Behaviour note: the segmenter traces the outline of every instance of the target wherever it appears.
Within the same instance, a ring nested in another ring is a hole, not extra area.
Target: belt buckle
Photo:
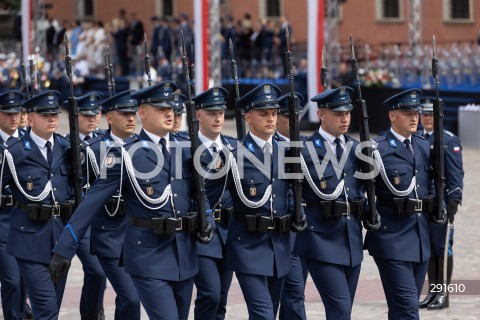
[[[183,229],[183,219],[181,218],[177,218],[177,226],[175,227],[175,231],[182,231]],[[180,226],[178,226],[178,221],[180,222]]]
[[[53,206],[52,204],[51,212],[51,216],[54,217],[60,217],[60,205],[56,204],[54,204]]]
[[[418,212],[422,211],[422,200],[418,199],[416,199],[416,201],[414,211]]]
[[[4,200],[2,201],[2,205],[5,206],[13,206],[14,204],[14,199],[12,195],[8,195],[10,196],[5,196]],[[8,202],[3,202],[6,201]]]
[[[218,222],[219,221],[221,221],[222,216],[221,209],[214,209],[212,213],[214,220]]]
[[[271,224],[271,225],[266,228],[269,230],[275,230],[275,224],[276,226],[275,220],[272,216],[270,220]]]
[[[346,216],[350,215],[351,211],[350,204],[347,200],[346,203],[346,211],[341,214],[344,216]]]

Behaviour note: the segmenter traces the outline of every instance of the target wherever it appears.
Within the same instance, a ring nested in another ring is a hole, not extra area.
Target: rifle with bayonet
[[[351,63],[353,76],[354,94],[353,105],[361,111],[360,134],[360,141],[371,143],[370,138],[368,116],[366,102],[362,97],[360,77],[359,76],[358,61],[355,56],[354,44],[352,35],[350,35]],[[368,213],[362,218],[364,227],[368,230],[377,230],[380,228],[381,222],[380,216],[376,210],[375,193],[375,181],[373,175],[370,179],[365,179],[365,188],[368,204]],[[373,158],[373,151],[371,146],[362,149],[362,153],[369,158]],[[362,169],[363,173],[371,172],[369,163],[362,161]]]
[[[245,121],[242,109],[238,105],[237,107],[237,102],[240,98],[239,89],[239,84],[238,77],[237,66],[236,62],[234,58],[234,53],[232,41],[233,40],[229,39],[229,46],[231,57],[231,62],[230,60],[232,78],[234,82],[235,94],[235,99],[234,103],[235,107],[235,117],[237,134],[237,138],[239,141],[243,139],[246,134]]]
[[[439,83],[438,60],[435,55],[436,40],[434,35],[433,37],[432,46],[433,44],[432,69],[432,74],[435,84],[435,100],[433,104],[434,130],[433,162],[435,177],[434,175],[436,197],[435,198],[435,211],[432,217],[433,222],[439,224],[444,224],[446,221],[446,217],[444,209],[444,185],[445,181],[444,166],[443,128],[443,102],[440,97],[439,92]]]
[[[286,58],[289,71],[290,93],[288,108],[289,112],[289,123],[290,145],[290,153],[293,158],[299,160],[301,147],[293,146],[291,142],[300,143],[299,133],[300,129],[299,118],[299,108],[296,107],[295,98],[293,62],[293,55],[290,49],[290,45],[289,32],[287,27],[286,34],[286,39],[287,47]],[[293,180],[294,218],[291,225],[293,231],[297,232],[302,231],[307,227],[306,217],[302,209],[302,190],[303,176],[300,163],[299,162],[291,163],[292,173],[296,176]]]
[[[195,96],[196,94],[196,73],[195,64],[192,62],[190,66],[191,74],[191,82],[192,96]],[[193,43],[191,46],[191,57],[193,57],[194,50]]]
[[[107,82],[107,88],[109,93],[109,97],[111,97],[114,95],[113,91],[112,80],[111,82],[112,76],[112,71],[110,67],[109,47],[107,44],[104,48],[104,54],[105,68],[104,66],[105,74],[105,79]]]
[[[34,63],[32,56],[29,59],[29,70],[30,80],[32,91],[32,95],[33,97],[36,93],[36,88],[35,90],[36,84],[36,77]]]
[[[72,65],[72,61],[69,50],[68,38],[66,34],[64,39],[65,53],[65,58],[66,74],[68,78],[70,89],[70,96],[68,99],[69,123],[70,143],[70,150],[72,158],[71,171],[71,178],[73,182],[75,201],[75,206],[78,207],[82,200],[82,194],[83,190],[82,185],[82,170],[80,152],[80,143],[79,132],[78,117],[79,111],[77,101],[74,95]]]
[[[148,86],[151,86],[152,84],[151,73],[150,69],[151,65],[150,58],[148,52],[147,37],[145,32],[144,37],[144,64],[145,72],[147,76]]]
[[[198,214],[198,225],[199,229],[197,232],[197,239],[202,243],[209,243],[213,236],[213,227],[207,223],[206,216],[206,195],[205,191],[204,180],[196,170],[193,164],[193,159],[195,152],[201,144],[198,136],[199,126],[196,116],[195,106],[192,100],[191,84],[190,80],[188,64],[188,59],[186,55],[183,33],[181,33],[182,49],[182,64],[185,77],[187,98],[186,105],[186,109],[187,121],[191,146],[192,161],[191,168],[193,179],[193,185],[192,190],[196,201]]]
[[[22,61],[21,66],[21,73],[23,85],[25,88],[26,93],[27,95],[27,99],[29,99],[31,97],[30,94],[29,84],[27,80],[26,69],[26,67],[24,63]]]
[[[327,89],[327,83],[326,79],[327,77],[327,70],[325,61],[326,55],[326,51],[325,46],[323,46],[322,53],[322,59],[321,74],[320,78],[323,91],[326,91]]]

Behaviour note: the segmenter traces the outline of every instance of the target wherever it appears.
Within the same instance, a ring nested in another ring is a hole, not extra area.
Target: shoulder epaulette
[[[55,133],[54,134],[54,138],[60,143],[64,145],[68,145],[70,144],[70,140],[67,138],[59,134]]]
[[[359,141],[351,136],[349,135],[344,135],[348,138],[347,139],[353,142],[357,142],[358,144]]]
[[[190,138],[188,133],[184,131],[179,131],[175,133],[171,133],[173,136],[184,140],[189,140]]]
[[[385,140],[386,138],[383,134],[382,136],[378,136],[372,139],[376,142],[380,142]]]
[[[132,135],[132,136],[123,140],[124,144],[126,145],[134,143],[138,141],[139,139],[137,135]]]
[[[417,131],[417,132],[413,134],[414,136],[420,138],[424,140],[426,140],[426,138]]]
[[[102,141],[103,137],[104,136],[97,136],[95,137],[90,139],[86,141],[83,141],[84,146],[90,146],[101,141]]]
[[[1,147],[5,147],[3,148],[7,149],[14,145],[22,140],[22,138],[18,137],[13,137],[15,138],[11,139],[4,143],[5,144]]]
[[[447,130],[444,130],[445,133],[450,136],[453,137],[455,136],[453,133]]]

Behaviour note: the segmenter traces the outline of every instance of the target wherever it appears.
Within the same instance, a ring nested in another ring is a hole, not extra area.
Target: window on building
[[[280,0],[266,0],[266,16],[273,17],[279,17],[281,14],[281,7]]]
[[[166,16],[170,16],[168,17],[174,16],[174,9],[173,0],[163,0],[163,15]]]
[[[470,0],[450,0],[449,8],[450,10],[450,18],[453,19],[470,19]]]
[[[94,0],[84,0],[84,16],[94,16]]]
[[[376,16],[377,20],[382,21],[400,21],[403,19],[402,8],[401,3],[402,5],[402,0],[376,0]]]

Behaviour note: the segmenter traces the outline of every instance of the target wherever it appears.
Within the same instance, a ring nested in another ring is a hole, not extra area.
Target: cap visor
[[[93,116],[99,114],[99,111],[97,110],[88,110],[84,111],[80,111],[81,114],[85,116]]]
[[[353,105],[349,104],[345,105],[343,105],[333,109],[327,108],[330,109],[331,111],[340,112],[344,112],[351,111],[353,109]]]
[[[0,112],[7,113],[18,113],[22,111],[23,110],[19,107],[13,107],[15,108],[0,109]]]

